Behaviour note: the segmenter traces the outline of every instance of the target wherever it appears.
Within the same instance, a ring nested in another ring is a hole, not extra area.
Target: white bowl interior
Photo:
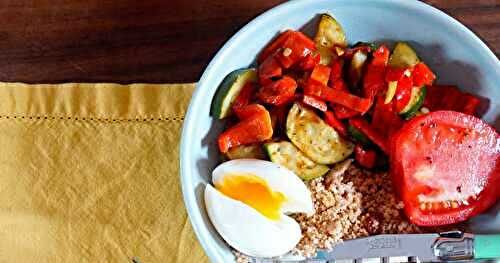
[[[309,33],[314,31],[316,14],[327,12],[333,14],[342,25],[350,42],[365,41],[392,43],[396,40],[408,41],[416,48],[418,55],[436,72],[439,84],[456,84],[461,88],[484,98],[485,102],[489,102],[489,107],[485,112],[484,119],[500,129],[500,117],[498,103],[500,99],[500,63],[491,51],[468,29],[440,11],[417,1],[377,0],[373,1],[353,0],[325,0],[311,1],[303,0],[289,2],[270,10],[252,21],[227,42],[208,66],[201,79],[194,94],[185,120],[181,148],[181,178],[185,203],[193,226],[202,245],[213,262],[231,262],[233,257],[228,248],[212,226],[205,212],[203,196],[205,184],[209,182],[212,169],[219,163],[216,139],[223,126],[222,122],[216,121],[209,116],[211,100],[220,82],[231,71],[251,65],[259,52],[277,33],[287,29],[302,29]],[[476,232],[491,232],[500,233],[500,204],[488,213],[471,220],[471,227]]]

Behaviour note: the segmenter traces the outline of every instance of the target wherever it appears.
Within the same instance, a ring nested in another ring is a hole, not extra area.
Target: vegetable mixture
[[[494,189],[500,187],[500,137],[496,130],[477,117],[480,99],[453,86],[435,84],[436,75],[407,42],[397,42],[391,51],[387,45],[359,42],[349,47],[342,27],[331,15],[322,14],[314,39],[294,29],[283,32],[262,50],[257,59],[257,67],[237,70],[228,75],[221,84],[212,103],[211,115],[219,119],[227,119],[228,127],[218,138],[218,146],[221,153],[228,159],[266,159],[289,169],[303,180],[310,180],[325,175],[333,165],[353,156],[357,165],[366,169],[389,170],[397,192],[403,202],[406,215],[412,223],[423,226],[447,225],[463,221],[487,209],[497,202],[499,195]]]

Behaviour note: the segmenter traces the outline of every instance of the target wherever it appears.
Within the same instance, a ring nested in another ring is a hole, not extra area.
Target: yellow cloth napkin
[[[131,85],[99,84],[30,85],[18,83],[0,83],[0,262],[134,262],[208,262],[194,235],[186,214],[180,190],[178,168],[178,150],[183,117],[195,85],[163,85],[135,84]]]

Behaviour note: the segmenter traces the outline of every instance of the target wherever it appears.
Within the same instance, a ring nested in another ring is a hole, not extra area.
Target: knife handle
[[[491,259],[500,258],[500,235],[474,235],[474,259]]]

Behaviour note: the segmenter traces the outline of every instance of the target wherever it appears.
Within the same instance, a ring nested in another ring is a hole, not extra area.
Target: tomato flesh
[[[463,221],[482,212],[494,204],[498,198],[496,191],[500,185],[500,138],[496,130],[481,120],[472,116],[452,111],[438,111],[417,117],[404,124],[402,128],[396,133],[391,143],[391,175],[405,206],[405,212],[411,222],[423,226],[432,226],[452,224]]]

